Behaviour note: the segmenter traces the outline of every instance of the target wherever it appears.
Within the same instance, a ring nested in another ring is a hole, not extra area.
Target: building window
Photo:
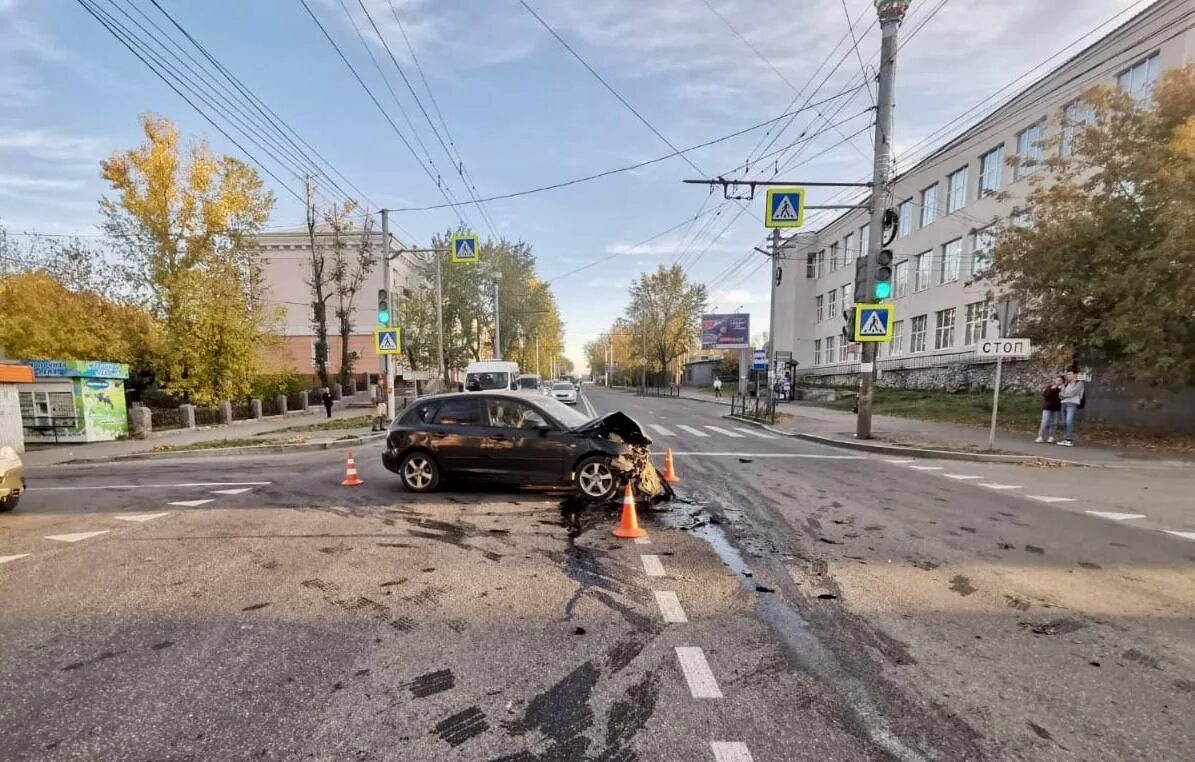
[[[812,279],[816,277],[816,254],[810,250],[806,257],[806,279]]]
[[[826,271],[826,254],[825,250],[820,250],[817,255],[817,278],[823,277]]]
[[[925,227],[933,223],[937,219],[939,201],[938,196],[939,185],[935,183],[921,192],[921,227]]]
[[[838,362],[845,362],[849,359],[848,352],[849,346],[845,338],[839,342],[839,351]]]
[[[836,242],[829,246],[829,253],[830,267],[829,272],[836,272],[841,266],[839,248],[839,244]]]
[[[982,339],[986,338],[987,314],[988,310],[987,303],[982,301],[966,305],[966,318],[964,336],[964,342],[966,346],[972,346]]]
[[[825,361],[827,365],[835,362],[835,354],[836,336],[830,336],[825,339]]]
[[[1095,113],[1091,106],[1079,101],[1070,103],[1064,108],[1060,153],[1063,158],[1072,156],[1074,149],[1074,137],[1095,121]]]
[[[962,209],[966,202],[967,191],[968,167],[964,167],[947,176],[948,192],[945,211],[949,214]]]
[[[943,256],[939,283],[942,284],[957,281],[960,274],[962,251],[962,238],[945,243],[942,248]]]
[[[912,353],[923,352],[926,350],[927,326],[927,315],[921,315],[911,319],[910,336],[910,347],[909,351]]]
[[[895,298],[905,297],[908,293],[909,260],[905,260],[896,264],[893,273]]]
[[[1155,53],[1121,72],[1117,79],[1118,86],[1138,100],[1148,100],[1152,95],[1154,85],[1158,79],[1160,62],[1159,54]]]
[[[823,295],[818,295],[816,298],[816,319],[818,323],[824,320],[824,299]]]
[[[859,236],[860,255],[868,253],[870,245],[870,227],[868,223],[860,227]]]
[[[935,349],[946,349],[952,347],[954,343],[955,309],[952,308],[936,312]]]
[[[977,275],[985,271],[990,263],[991,253],[994,246],[995,238],[994,232],[989,228],[973,232],[971,244],[972,252],[970,274]]]
[[[814,341],[814,351],[813,364],[816,366],[822,364],[822,340],[818,339]]]
[[[828,293],[827,304],[828,302],[828,315],[829,319],[833,319],[838,313],[837,289],[831,289]]]
[[[980,156],[980,172],[978,190],[978,199],[997,193],[1002,186],[1002,180],[1004,161],[1004,146],[1000,145],[994,149]]]
[[[905,346],[906,338],[904,329],[905,327],[905,321],[901,321],[895,321],[893,325],[893,333],[892,340],[889,345],[889,356],[895,356],[905,353]]]
[[[931,271],[933,255],[933,251],[927,251],[920,254],[915,257],[916,267],[914,289],[915,292],[920,292],[925,290],[929,287],[931,278]]]
[[[1017,153],[1020,159],[1014,169],[1014,180],[1018,180],[1031,174],[1035,171],[1042,158],[1042,152],[1040,144],[1042,137],[1042,129],[1041,124],[1033,125],[1017,134]],[[1029,162],[1028,166],[1023,162]]]
[[[898,236],[902,238],[907,236],[912,232],[914,219],[913,200],[909,199],[899,204],[898,209],[899,220],[898,227]]]
[[[846,264],[852,264],[861,255],[854,247],[855,241],[855,237],[853,233],[845,235],[843,245]]]

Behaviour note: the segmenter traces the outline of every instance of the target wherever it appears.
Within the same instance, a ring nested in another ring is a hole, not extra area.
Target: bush
[[[265,400],[272,400],[278,395],[290,396],[307,388],[307,382],[292,372],[282,372],[270,374],[262,374],[255,377],[250,384],[250,397]]]

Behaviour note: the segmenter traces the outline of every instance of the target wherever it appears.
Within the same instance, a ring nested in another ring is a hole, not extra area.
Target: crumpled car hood
[[[645,434],[643,428],[633,419],[624,413],[616,411],[597,418],[575,429],[576,433],[590,435],[596,437],[605,437],[610,434],[615,434],[624,442],[631,445],[648,446],[652,444],[652,440]]]

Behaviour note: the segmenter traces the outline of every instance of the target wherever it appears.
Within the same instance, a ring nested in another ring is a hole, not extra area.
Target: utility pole
[[[641,393],[646,394],[647,345],[647,338],[646,323],[644,323],[642,330],[642,341],[643,363],[641,367],[641,380],[640,378]]]
[[[535,373],[538,377],[540,374],[540,354],[538,332],[536,332],[535,337]]]
[[[775,367],[775,318],[776,294],[780,270],[779,266],[781,239],[779,228],[772,228],[770,252],[756,247],[756,251],[770,257],[771,263],[770,301],[769,326],[767,348],[769,367],[769,378]],[[771,395],[772,384],[768,383],[768,394]]]
[[[499,294],[499,286],[500,280],[497,273],[495,273],[494,286],[494,307],[495,311],[494,320],[494,356],[496,360],[503,360],[502,356],[500,334],[500,317]]]
[[[435,261],[435,281],[438,351],[438,368],[441,381],[441,388],[445,388],[448,381],[444,344],[443,303],[440,250],[435,250],[431,254]]]
[[[891,163],[895,69],[899,28],[909,4],[908,0],[875,0],[882,33],[882,43],[877,101],[871,205],[870,236],[866,274],[866,292],[870,300],[874,291],[875,279],[874,275],[883,243],[883,233],[886,204],[891,193]],[[875,372],[875,361],[878,347],[875,342],[864,342],[862,346],[856,435],[858,439],[871,439],[872,401]]]
[[[383,288],[388,298],[387,327],[391,326],[395,323],[394,308],[394,300],[392,296],[392,284],[390,254],[389,211],[382,208],[381,215],[382,239]],[[381,355],[381,368],[386,398],[387,420],[393,420],[396,412],[395,405],[395,394],[393,380],[393,365],[389,355]]]

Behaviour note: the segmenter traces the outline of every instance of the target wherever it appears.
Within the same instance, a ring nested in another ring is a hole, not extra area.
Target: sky
[[[390,0],[305,0],[378,101],[361,86],[299,0],[158,0],[186,31],[293,131],[303,157],[267,142],[275,157],[239,133],[228,108],[207,111],[240,148],[159,79],[86,11],[93,3],[139,33],[130,17],[157,35],[150,19],[184,46],[190,45],[149,0],[0,0],[0,220],[12,236],[30,232],[98,235],[99,161],[143,142],[137,117],[147,111],[169,117],[186,135],[206,137],[214,150],[260,164],[277,201],[270,227],[301,224],[304,167],[317,166],[317,196],[323,203],[350,196],[369,208],[408,209],[462,201],[462,206],[392,213],[392,228],[404,243],[424,246],[432,235],[464,223],[476,232],[529,243],[558,300],[566,328],[566,354],[584,368],[582,345],[607,329],[626,307],[627,287],[637,274],[679,262],[692,280],[707,284],[711,308],[751,312],[753,335],[767,329],[769,288],[766,259],[752,248],[764,244],[763,199],[735,201],[682,180],[713,177],[852,182],[870,180],[872,84],[880,44],[872,0],[589,0]],[[899,169],[974,122],[952,120],[1014,82],[988,109],[1149,5],[1150,0],[912,0],[897,65],[895,145]],[[568,187],[475,205],[468,202],[580,178],[654,159],[768,123],[699,150]],[[843,201],[835,189],[813,189],[807,204]],[[805,230],[816,230],[833,212],[809,216]]]

